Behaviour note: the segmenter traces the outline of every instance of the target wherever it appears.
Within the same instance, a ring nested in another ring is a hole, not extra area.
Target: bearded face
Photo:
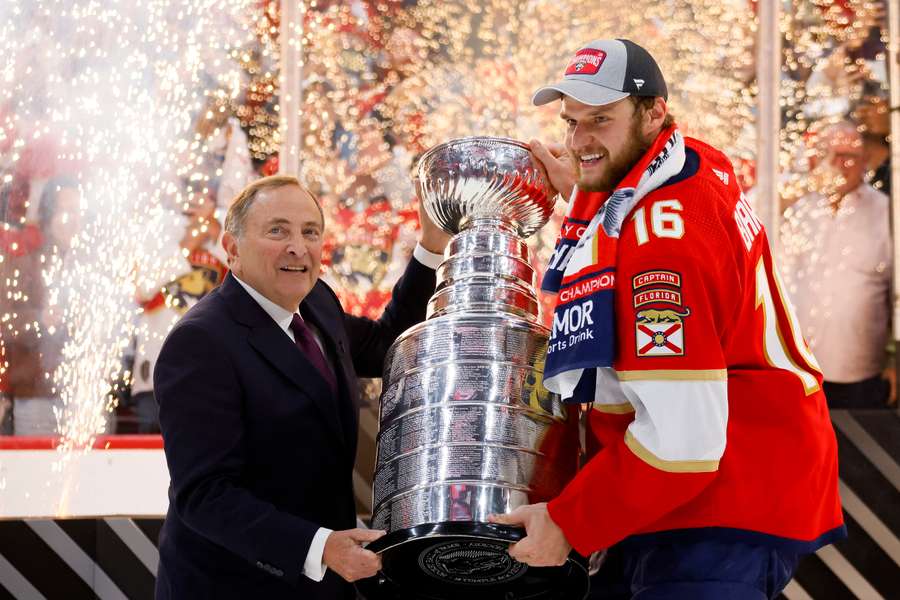
[[[582,190],[611,192],[640,159],[653,142],[643,133],[642,122],[644,112],[640,110],[627,98],[612,104],[598,107],[581,103],[569,97],[564,97],[562,115],[567,124],[566,146],[576,167],[577,183]]]

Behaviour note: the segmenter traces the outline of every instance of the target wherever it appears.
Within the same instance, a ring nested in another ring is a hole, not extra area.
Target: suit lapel
[[[279,326],[230,274],[222,285],[222,293],[238,320],[249,327],[248,341],[253,348],[269,363],[289,380],[317,405],[325,420],[341,442],[345,443],[344,432],[337,406],[337,402],[325,380]]]

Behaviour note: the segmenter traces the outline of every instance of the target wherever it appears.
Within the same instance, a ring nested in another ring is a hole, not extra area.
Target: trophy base
[[[468,600],[578,600],[586,597],[589,583],[586,560],[573,552],[564,566],[556,567],[530,567],[511,558],[507,551],[510,544],[525,536],[521,528],[477,522],[448,522],[422,525],[392,532],[366,547],[382,556],[382,570],[374,577],[357,582],[357,590],[368,600],[457,600],[461,598]]]

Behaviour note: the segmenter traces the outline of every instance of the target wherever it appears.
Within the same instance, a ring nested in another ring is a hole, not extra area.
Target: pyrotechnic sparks
[[[247,0],[157,0],[140,3],[13,0],[0,7],[0,50],[7,58],[0,95],[6,182],[23,179],[32,185],[31,199],[16,207],[14,194],[6,189],[4,217],[7,231],[39,221],[43,217],[35,202],[44,179],[64,174],[75,181],[81,203],[61,221],[73,225],[68,239],[60,240],[43,223],[45,244],[34,250],[46,289],[45,301],[36,321],[18,324],[17,315],[28,307],[28,300],[17,291],[19,280],[5,280],[4,294],[12,305],[2,317],[7,341],[32,328],[43,343],[60,340],[62,359],[57,369],[42,374],[51,381],[51,393],[62,400],[56,408],[62,452],[90,447],[96,435],[106,430],[113,383],[127,378],[121,359],[135,332],[135,291],[177,270],[180,212],[186,204],[202,201],[178,183],[193,159],[205,150],[200,144],[191,145],[192,118],[206,103],[206,97],[233,99],[242,91],[244,71],[232,52],[255,43]]]

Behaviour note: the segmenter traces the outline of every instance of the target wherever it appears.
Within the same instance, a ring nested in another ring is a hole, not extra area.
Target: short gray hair
[[[259,193],[271,189],[277,189],[288,186],[296,186],[309,195],[316,204],[324,225],[324,215],[319,201],[296,177],[287,175],[275,175],[259,179],[246,186],[231,202],[225,218],[224,229],[236,237],[241,237],[244,232],[247,216]]]

